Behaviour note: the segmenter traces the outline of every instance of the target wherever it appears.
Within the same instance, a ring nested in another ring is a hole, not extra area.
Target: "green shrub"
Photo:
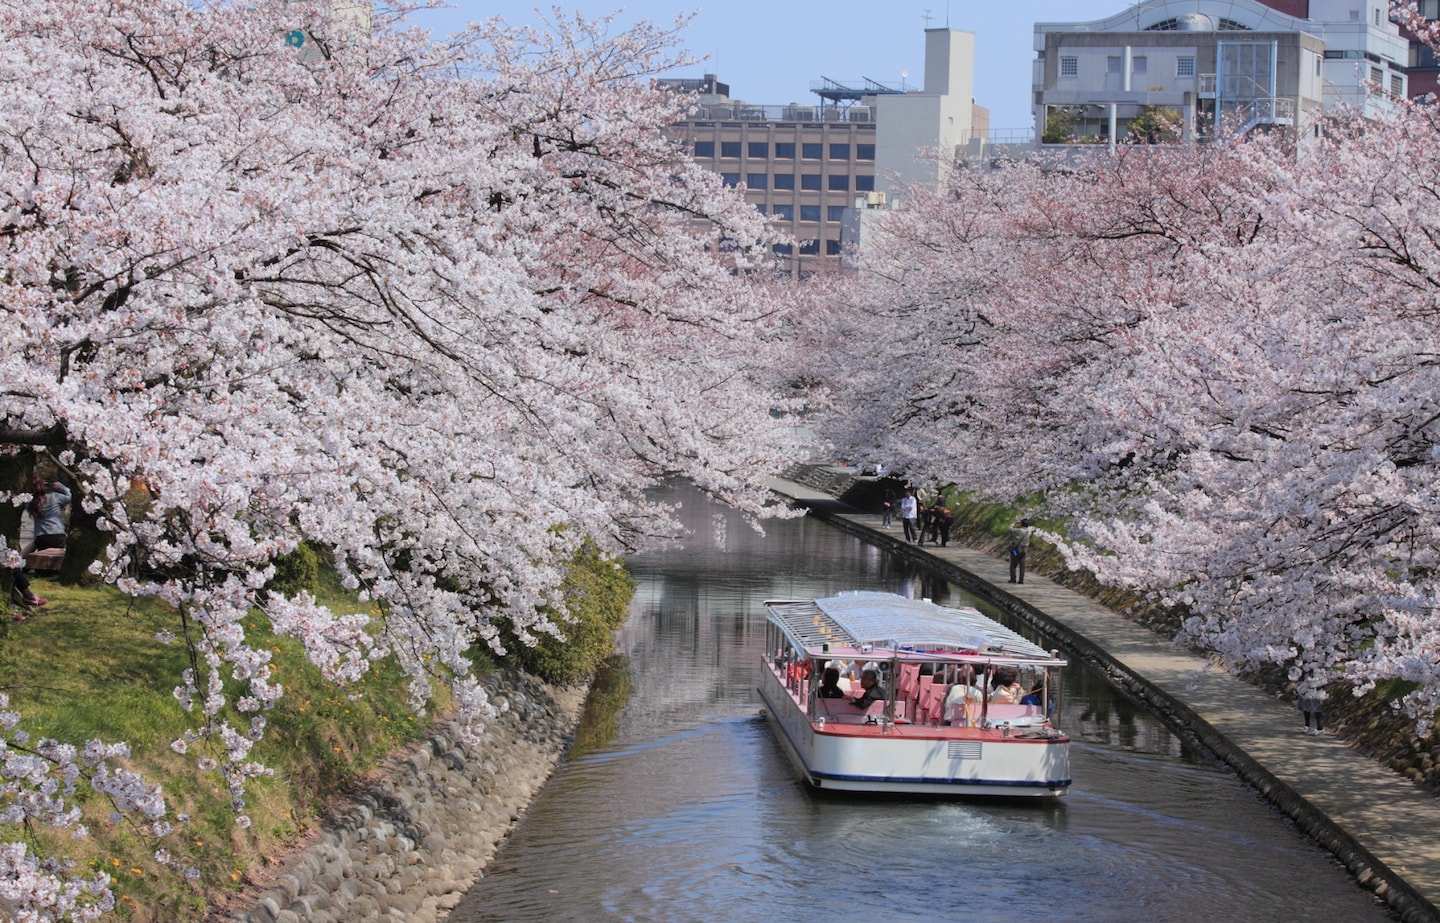
[[[275,560],[275,574],[268,585],[268,590],[288,596],[303,590],[315,594],[319,592],[320,555],[309,542],[300,544],[294,551]]]
[[[602,554],[594,545],[587,542],[576,553],[569,566],[564,587],[570,619],[566,620],[554,612],[546,612],[564,637],[542,634],[535,646],[525,646],[510,630],[503,633],[510,663],[551,683],[573,683],[588,679],[614,651],[613,632],[623,624],[634,588],[633,580],[618,559]]]

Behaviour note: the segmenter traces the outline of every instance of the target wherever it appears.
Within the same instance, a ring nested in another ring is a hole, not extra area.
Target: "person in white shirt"
[[[901,515],[906,542],[916,542],[920,537],[918,522],[918,501],[915,496],[913,489],[907,489],[906,493],[900,504]]]

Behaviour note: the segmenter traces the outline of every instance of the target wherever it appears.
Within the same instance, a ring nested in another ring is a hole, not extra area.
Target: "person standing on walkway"
[[[1023,584],[1025,575],[1027,554],[1032,532],[1028,518],[1022,518],[1011,527],[1008,533],[1010,564],[1010,572],[1009,583]]]
[[[918,537],[918,502],[912,489],[907,489],[905,495],[899,503],[906,542],[914,542]]]
[[[935,519],[939,544],[943,547],[947,546],[954,519],[954,513],[945,505],[943,497],[936,502],[934,509]]]
[[[882,528],[888,529],[892,527],[895,501],[894,493],[892,487],[886,487],[884,490],[882,504]]]

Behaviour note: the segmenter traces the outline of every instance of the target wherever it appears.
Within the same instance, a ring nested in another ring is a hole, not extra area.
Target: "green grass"
[[[110,588],[77,588],[38,578],[33,589],[50,602],[25,621],[0,628],[0,685],[24,718],[18,729],[78,745],[91,738],[130,743],[128,768],[163,786],[172,814],[187,813],[191,819],[160,840],[144,838],[126,822],[111,823],[109,804],[83,786],[77,793],[91,835],[76,841],[65,831],[0,829],[4,841],[23,838],[48,854],[72,857],[78,869],[102,868],[114,878],[120,914],[136,920],[197,920],[218,891],[238,888],[247,871],[309,828],[328,802],[341,796],[389,751],[420,736],[429,723],[408,706],[406,682],[394,663],[381,661],[363,681],[342,689],[324,681],[293,640],[271,636],[263,616],[252,613],[246,627],[254,642],[270,648],[285,698],[267,714],[266,737],[255,747],[254,758],[275,769],[275,775],[248,785],[246,811],[254,823],[240,830],[220,776],[197,770],[196,761],[207,754],[203,744],[192,744],[184,757],[169,748],[190,723],[171,691],[190,660],[182,643],[161,644],[156,637],[160,631],[181,632],[177,614],[149,600],[133,601]],[[172,855],[172,867],[156,863],[152,853],[163,846]],[[179,870],[191,865],[199,870],[199,879],[188,880]],[[447,704],[443,689],[437,689],[437,707]],[[330,603],[346,603],[332,593]]]
[[[275,774],[248,782],[244,810],[252,825],[240,829],[223,778],[196,766],[201,757],[223,758],[204,741],[190,743],[184,756],[170,748],[192,723],[172,692],[191,661],[184,643],[158,641],[159,633],[184,634],[179,614],[152,600],[131,600],[112,588],[68,586],[37,577],[32,588],[50,602],[21,623],[0,619],[0,686],[23,719],[17,730],[79,746],[91,738],[130,744],[131,756],[123,766],[162,786],[176,831],[160,839],[143,836],[129,821],[111,822],[111,805],[81,782],[74,802],[83,808],[90,837],[76,841],[67,830],[0,828],[0,842],[24,840],[40,855],[68,858],[77,872],[102,869],[112,876],[120,916],[144,923],[202,919],[208,906],[243,886],[248,870],[261,867],[316,824],[328,807],[347,796],[386,754],[422,736],[431,720],[411,711],[408,682],[392,659],[378,661],[361,681],[342,687],[324,680],[294,639],[274,637],[263,614],[253,611],[245,621],[249,643],[272,651],[273,681],[282,684],[286,695],[265,715],[268,728],[251,755]],[[578,617],[565,625],[566,639],[512,655],[512,661],[556,683],[588,678],[613,649],[613,631],[623,620],[634,584],[619,562],[586,545],[574,556],[566,579],[567,609]],[[320,602],[341,613],[358,612],[359,602],[339,589],[331,573],[299,554],[285,568],[300,585],[311,584]],[[448,689],[440,679],[432,682],[432,713],[449,707]],[[482,652],[472,650],[472,661],[482,674],[495,666]],[[251,716],[230,713],[231,724],[245,729]],[[166,849],[172,860],[163,865],[153,857],[156,849]],[[242,691],[236,682],[224,684],[231,701]]]

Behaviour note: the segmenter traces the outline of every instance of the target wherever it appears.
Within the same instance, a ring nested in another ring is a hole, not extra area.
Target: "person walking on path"
[[[1322,721],[1322,709],[1323,701],[1319,693],[1311,693],[1300,696],[1298,704],[1303,716],[1305,734],[1319,735],[1324,733]]]
[[[1008,533],[1010,562],[1010,573],[1009,582],[1023,584],[1026,567],[1026,559],[1032,533],[1028,518],[1022,518],[1017,523],[1013,524]]]
[[[918,525],[918,502],[912,489],[907,489],[905,495],[899,503],[906,542],[914,542],[919,538]]]

